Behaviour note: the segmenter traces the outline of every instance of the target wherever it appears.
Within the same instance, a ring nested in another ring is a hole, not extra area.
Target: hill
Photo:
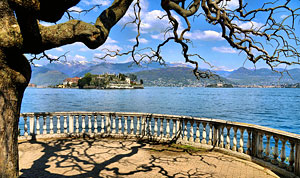
[[[292,69],[288,71],[290,75],[290,77],[286,72],[282,75],[273,71],[269,69],[263,68],[254,70],[250,70],[243,67],[240,68],[232,72],[226,78],[239,84],[244,85],[271,85],[284,84],[299,83],[300,81],[300,69]],[[283,69],[282,69],[278,69],[276,70],[283,71]]]
[[[156,69],[150,70],[142,71],[134,73],[138,78],[143,80],[145,86],[170,86],[183,87],[181,86],[190,87],[196,87],[205,86],[210,84],[223,83],[232,84],[232,82],[222,77],[216,76],[212,78],[207,79],[203,79],[197,80],[192,71],[193,69],[186,67],[169,67],[167,68]]]
[[[59,71],[50,70],[50,69],[43,67],[32,67],[32,76],[30,82],[30,83],[34,83],[34,84],[43,86],[56,85],[62,83],[63,80],[68,77],[67,75]]]

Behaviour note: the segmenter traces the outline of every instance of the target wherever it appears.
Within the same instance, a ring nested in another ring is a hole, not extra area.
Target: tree
[[[0,0],[0,7],[0,114],[0,177],[18,177],[18,125],[21,103],[24,91],[28,84],[31,76],[31,69],[28,61],[23,54],[27,53],[36,54],[42,53],[44,57],[48,58],[43,51],[76,42],[82,42],[89,48],[94,49],[102,45],[106,40],[112,27],[123,17],[134,0],[114,0],[111,6],[104,10],[97,18],[94,24],[72,19],[64,23],[53,25],[48,27],[41,25],[38,21],[57,22],[66,13],[69,8],[74,6],[81,0]],[[172,26],[165,31],[171,33],[156,49],[148,48],[150,52],[141,53],[142,49],[138,49],[141,23],[141,8],[139,0],[134,3],[135,17],[133,22],[137,27],[136,43],[130,51],[122,53],[118,51],[111,51],[105,56],[131,55],[134,61],[138,63],[145,58],[163,63],[164,61],[161,55],[161,50],[164,45],[172,41],[180,45],[185,61],[195,65],[194,74],[198,77],[209,77],[207,73],[198,71],[198,62],[191,58],[196,57],[205,61],[199,54],[189,54],[189,39],[185,36],[191,28],[190,20],[201,16],[205,17],[206,22],[220,27],[222,31],[222,36],[232,47],[246,53],[247,59],[255,63],[260,60],[264,61],[272,68],[279,64],[299,64],[299,54],[296,47],[300,42],[295,33],[295,24],[299,15],[299,8],[290,7],[290,0],[282,0],[266,3],[262,7],[249,11],[247,4],[242,0],[238,0],[238,8],[230,9],[226,4],[228,0],[161,0],[161,6],[167,15],[158,18],[167,18]],[[253,19],[262,13],[266,14],[265,24],[257,28],[244,28],[235,22],[246,22],[251,24]],[[180,29],[179,22],[174,15],[175,13],[184,20],[186,28]],[[289,14],[282,18],[276,19],[276,13],[283,10]],[[265,41],[273,44],[272,48],[264,48]]]
[[[82,78],[78,80],[78,84],[79,88],[82,88],[86,85],[90,86],[89,85],[91,84],[92,78],[92,74],[90,73],[86,73],[83,78]]]

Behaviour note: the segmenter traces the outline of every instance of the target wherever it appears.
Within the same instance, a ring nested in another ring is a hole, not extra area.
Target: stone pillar
[[[69,115],[69,133],[72,134],[74,133],[74,117],[76,116],[72,115]]]

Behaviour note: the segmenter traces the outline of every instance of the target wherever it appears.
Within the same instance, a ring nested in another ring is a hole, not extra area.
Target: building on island
[[[78,82],[80,78],[79,77],[76,77],[72,78],[67,78],[63,81],[63,85],[67,87],[73,87],[78,85]]]

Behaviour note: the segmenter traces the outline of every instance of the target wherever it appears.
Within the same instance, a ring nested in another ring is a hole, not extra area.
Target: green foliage
[[[124,74],[120,73],[119,76],[121,81],[125,81],[125,80],[127,76]]]
[[[137,75],[133,74],[129,74],[128,77],[129,77],[131,81],[137,81]]]
[[[92,78],[92,74],[90,73],[86,73],[83,78],[82,78],[78,80],[78,84],[79,88],[82,88],[87,85],[89,86],[91,84]]]

